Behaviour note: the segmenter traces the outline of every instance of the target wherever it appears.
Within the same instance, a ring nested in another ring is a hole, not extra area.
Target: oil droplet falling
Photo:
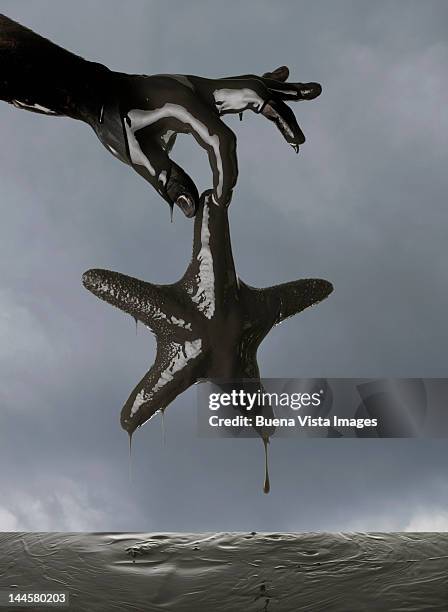
[[[268,461],[268,451],[269,437],[267,436],[263,436],[264,449],[265,459],[265,477],[263,490],[266,495],[270,492],[270,482],[269,478]]]
[[[132,437],[133,433],[131,432],[129,432],[129,482],[132,483]]]
[[[135,322],[135,327],[136,337],[138,333],[138,319],[135,317],[133,317]]]

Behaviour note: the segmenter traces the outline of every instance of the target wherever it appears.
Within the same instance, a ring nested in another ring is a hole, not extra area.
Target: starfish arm
[[[156,285],[116,272],[106,270],[92,269],[83,274],[83,285],[97,297],[120,309],[140,321],[156,333],[165,331],[169,328],[176,327],[182,333],[183,329],[188,336],[190,325],[183,320],[182,315],[183,310],[176,300],[174,291],[170,285]]]
[[[273,324],[275,325],[313,305],[317,304],[330,295],[333,290],[333,285],[328,281],[321,279],[302,279],[263,289],[251,289],[252,297],[255,297],[258,308],[263,314],[263,318],[273,317]]]
[[[213,200],[212,191],[206,191],[201,195],[200,202],[195,218],[192,260],[179,284],[183,291],[187,294],[195,309],[204,315],[207,319],[212,319],[221,306],[231,297],[235,298],[238,290],[238,279],[236,275],[232,252],[227,209],[216,205]]]
[[[321,279],[302,279],[275,286],[264,290],[272,295],[278,300],[280,305],[278,314],[275,323],[277,324],[309,307],[317,304],[329,296],[333,290],[333,285],[328,281]]]
[[[159,411],[164,409],[181,393],[193,384],[200,378],[198,368],[200,358],[203,353],[201,339],[181,343],[175,342],[168,342],[158,343],[157,354],[155,363],[134,389],[124,406],[121,413],[121,425],[130,435]]]

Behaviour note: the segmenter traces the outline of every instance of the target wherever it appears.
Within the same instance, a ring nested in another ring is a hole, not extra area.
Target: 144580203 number
[[[68,594],[65,592],[28,592],[18,591],[16,592],[9,592],[7,595],[7,603],[12,606],[23,607],[27,607],[27,604],[38,604],[41,606],[55,607],[68,606]]]

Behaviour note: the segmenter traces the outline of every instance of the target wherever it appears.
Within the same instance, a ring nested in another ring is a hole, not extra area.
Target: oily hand
[[[219,79],[210,79],[193,76],[175,75],[142,76],[113,73],[112,84],[93,126],[102,143],[117,157],[131,166],[156,189],[172,208],[176,203],[188,218],[194,216],[199,202],[198,190],[190,176],[177,164],[168,157],[178,133],[190,133],[207,153],[213,175],[213,195],[216,205],[225,206],[229,205],[238,174],[235,133],[219,118],[224,114],[239,113],[241,118],[243,111],[251,110],[264,116],[275,124],[286,140],[297,152],[306,139],[286,101],[313,100],[321,94],[321,86],[317,83],[288,83],[289,69],[284,66],[262,76],[244,75]]]

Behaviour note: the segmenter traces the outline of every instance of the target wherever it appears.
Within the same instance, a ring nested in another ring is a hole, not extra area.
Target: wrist
[[[0,15],[0,98],[22,108],[57,115],[63,115],[89,122],[95,114],[100,112],[101,98],[110,80],[111,72],[103,65],[88,61],[64,49],[5,16]]]

